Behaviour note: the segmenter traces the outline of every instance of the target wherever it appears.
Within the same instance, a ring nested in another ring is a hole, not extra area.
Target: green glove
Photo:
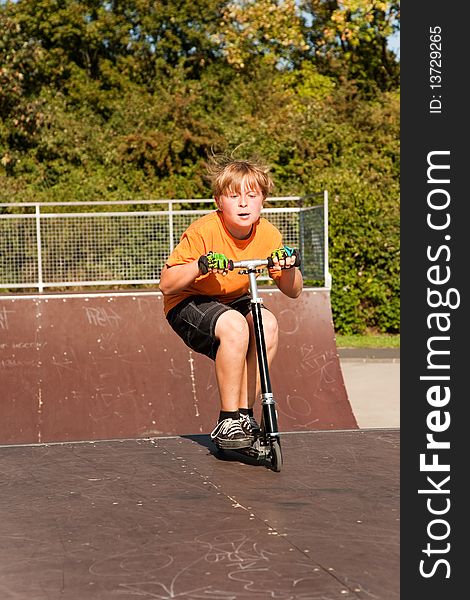
[[[233,261],[229,260],[224,254],[220,253],[215,253],[211,251],[204,255],[201,256],[198,261],[198,265],[200,270],[203,275],[207,274],[210,270],[214,269],[223,270],[227,269],[230,270],[232,265],[233,265]]]
[[[285,259],[287,257],[295,256],[295,261],[294,266],[300,266],[301,262],[300,252],[296,249],[291,248],[287,246],[284,246],[272,252],[268,259],[268,267],[273,268],[275,264],[273,259],[276,258],[279,260]]]

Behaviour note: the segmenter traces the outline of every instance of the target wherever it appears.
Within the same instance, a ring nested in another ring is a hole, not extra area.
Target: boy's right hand
[[[224,254],[220,253],[215,253],[211,251],[206,254],[207,255],[202,255],[198,260],[199,269],[202,275],[206,274],[210,271],[213,273],[219,273],[223,275],[227,274],[233,264],[233,262],[227,258]]]

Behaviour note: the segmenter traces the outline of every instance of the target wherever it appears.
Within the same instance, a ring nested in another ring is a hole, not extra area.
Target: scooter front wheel
[[[274,472],[280,472],[282,468],[283,461],[280,441],[278,437],[273,437],[270,441],[270,445],[271,449],[270,456],[271,467]]]

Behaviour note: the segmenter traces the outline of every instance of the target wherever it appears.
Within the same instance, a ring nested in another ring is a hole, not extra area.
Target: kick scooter
[[[229,270],[240,269],[239,274],[248,274],[251,299],[251,311],[253,319],[260,379],[262,410],[260,426],[260,431],[256,432],[251,447],[237,450],[239,452],[263,462],[268,463],[273,471],[277,472],[281,471],[283,461],[277,419],[276,403],[272,391],[269,373],[262,318],[262,309],[263,301],[258,292],[256,274],[262,271],[258,268],[268,266],[268,259],[254,259],[235,262],[229,261]]]

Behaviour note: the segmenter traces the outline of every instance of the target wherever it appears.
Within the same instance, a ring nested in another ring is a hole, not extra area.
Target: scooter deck
[[[223,449],[218,447],[217,449],[220,455],[230,451],[254,460],[277,472],[281,471],[282,463],[282,452],[280,448],[279,434],[274,434],[273,437],[278,439],[277,443],[278,447],[276,452],[271,443],[266,437],[266,433],[261,433],[256,436],[251,446],[245,448],[231,449]]]

